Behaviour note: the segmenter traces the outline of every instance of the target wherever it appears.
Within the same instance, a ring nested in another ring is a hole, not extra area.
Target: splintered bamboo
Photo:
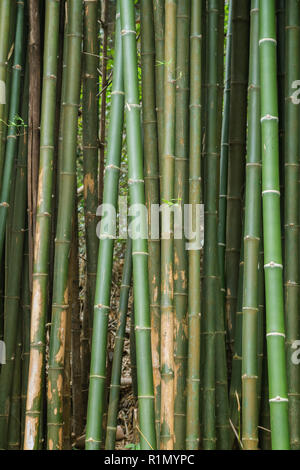
[[[298,131],[300,126],[300,106],[294,102],[295,85],[300,77],[300,63],[299,59],[300,43],[300,0],[286,0],[286,30],[285,37],[286,55],[285,53],[286,67],[285,108],[285,148],[284,152],[285,170],[284,186],[285,190],[284,199],[285,203],[284,214],[285,238],[285,269],[284,273],[285,289],[286,344],[289,408],[289,418],[291,449],[300,450],[300,379],[298,365],[293,362],[292,357],[294,350],[295,341],[299,340],[300,334],[299,309],[300,266],[299,251],[299,212],[300,208],[299,201],[299,159],[300,135]]]
[[[187,379],[186,424],[186,450],[197,450],[199,446],[200,434],[200,340],[201,314],[201,290],[200,265],[201,259],[200,248],[197,244],[197,240],[189,240],[196,247],[191,247],[188,253],[188,275],[189,279],[188,290],[188,346]],[[202,0],[192,0],[191,7],[190,50],[190,121],[189,176],[189,203],[191,207],[193,221],[197,214],[197,207],[201,202],[202,193],[201,176],[201,92],[202,64],[201,59],[202,37]],[[194,223],[191,230],[195,229]]]
[[[148,213],[148,226],[149,240],[148,245],[149,255],[148,264],[150,300],[152,355],[154,387],[155,391],[155,412],[157,440],[158,440],[160,429],[160,390],[161,386],[160,369],[160,240],[152,239],[151,234],[151,228],[154,223],[151,210],[152,204],[159,204],[159,167],[158,144],[158,133],[156,112],[155,91],[155,52],[154,29],[153,11],[152,0],[142,0],[140,5],[141,11],[141,43],[142,73],[143,127],[144,133],[143,137],[144,151],[145,194]]]
[[[259,0],[252,0],[251,5],[250,52],[249,77],[248,140],[247,145],[246,178],[245,222],[244,237],[244,267],[243,296],[242,375],[242,441],[245,450],[256,450],[258,446],[258,415],[259,411],[258,404],[258,323],[259,301],[259,257],[261,226],[261,144],[260,121],[259,54],[258,44],[259,38]]]
[[[156,449],[156,443],[154,401],[154,393],[151,350],[151,328],[148,275],[147,220],[142,219],[141,224],[141,233],[133,233],[132,247],[133,265],[133,282],[136,352],[138,391],[140,442],[141,449],[145,450]],[[139,97],[137,53],[135,23],[135,10],[133,0],[121,0],[120,4],[122,41],[123,49],[126,121],[127,127],[128,177],[130,201],[132,205],[145,205],[143,170],[143,155]]]
[[[77,131],[78,111],[80,92],[81,48],[82,32],[82,2],[78,0],[68,0],[68,18],[69,22],[67,38],[68,42],[67,67],[66,66],[67,79],[66,100],[64,104],[64,114],[62,153],[64,157],[61,161],[58,210],[55,246],[54,276],[52,300],[52,312],[49,357],[49,365],[47,399],[47,446],[49,450],[62,449],[63,412],[62,407],[63,378],[65,343],[66,316],[68,307],[68,291],[67,287],[68,281],[69,254],[71,241],[73,208],[75,200]]]
[[[161,388],[161,426],[160,445],[162,450],[172,450],[174,446],[174,359],[173,355],[174,347],[174,290],[173,217],[170,213],[170,207],[174,202],[174,175],[175,143],[175,103],[176,81],[176,21],[177,1],[171,0],[165,0],[165,46],[164,69],[164,147],[161,168],[161,201],[163,205],[162,210],[161,261],[161,377],[162,381]]]
[[[279,176],[278,108],[276,56],[277,41],[276,32],[275,0],[260,0],[259,4],[260,10],[260,69],[261,91],[261,120],[262,142],[262,185],[263,207],[264,258],[266,299],[266,314],[267,322],[266,326],[269,382],[269,396],[271,423],[272,450],[290,449],[289,434],[287,381],[285,355],[285,334],[284,315],[281,237]]]
[[[106,355],[108,316],[110,308],[110,298],[112,275],[113,252],[115,232],[113,224],[109,224],[109,226],[100,231],[100,241],[98,259],[96,287],[94,303],[94,312],[90,379],[86,435],[86,450],[99,450],[102,442],[102,420],[104,409],[104,393],[106,378]],[[124,97],[123,84],[123,69],[119,5],[118,0],[117,8],[115,42],[114,72],[111,103],[111,109],[106,166],[104,181],[103,203],[117,209],[120,165],[122,144]]]
[[[121,381],[122,356],[124,346],[128,305],[129,293],[131,284],[132,270],[132,241],[130,237],[127,241],[126,249],[120,294],[118,325],[115,338],[112,372],[112,376],[110,388],[109,402],[107,426],[105,449],[108,450],[114,450],[116,437],[118,408],[119,404]]]
[[[38,448],[40,420],[42,409],[42,381],[45,351],[45,328],[48,303],[49,253],[49,244],[51,233],[52,196],[53,166],[55,135],[55,118],[58,44],[60,3],[53,0],[47,0],[46,6],[44,54],[44,66],[42,100],[40,150],[39,189],[38,195],[33,273],[31,321],[30,359],[26,411],[26,421],[24,441],[24,449],[31,450]]]

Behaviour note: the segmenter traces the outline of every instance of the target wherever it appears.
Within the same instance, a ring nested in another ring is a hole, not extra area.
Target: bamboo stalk
[[[69,21],[67,37],[68,41],[68,49],[66,73],[68,86],[66,92],[66,101],[64,105],[64,115],[62,152],[64,157],[61,161],[58,212],[55,245],[54,279],[52,301],[52,312],[49,363],[47,402],[47,446],[49,450],[62,449],[62,430],[63,426],[62,407],[63,373],[64,363],[66,316],[68,305],[68,293],[67,284],[68,278],[69,256],[72,228],[72,220],[75,197],[76,167],[76,158],[78,109],[80,93],[81,48],[82,30],[82,3],[78,0],[69,0],[68,17]]]
[[[266,298],[267,338],[268,355],[269,395],[271,422],[272,449],[289,449],[288,404],[286,367],[284,346],[285,338],[282,269],[279,177],[278,142],[278,109],[277,86],[276,53],[276,43],[275,0],[265,0],[260,2],[260,42],[261,111],[262,148],[263,177],[262,181],[264,242],[264,254]]]
[[[104,161],[106,142],[106,119],[107,97],[107,67],[108,59],[107,55],[108,49],[108,0],[102,0],[101,3],[102,8],[101,15],[101,23],[103,31],[102,53],[101,70],[101,95],[100,118],[99,138],[100,144],[99,169],[99,174],[98,183],[99,187],[98,191],[99,197],[99,204],[101,204],[103,195],[103,185],[104,165]]]
[[[3,171],[3,176],[0,197],[0,260],[2,258],[4,247],[5,232],[7,215],[9,204],[12,174],[15,154],[17,146],[17,130],[20,123],[18,120],[19,114],[21,91],[21,78],[23,62],[24,50],[23,52],[24,37],[23,33],[24,29],[24,2],[19,2],[17,9],[17,21],[15,41],[12,77],[10,104],[8,120],[7,141],[5,153],[5,159]]]
[[[286,5],[285,48],[286,70],[285,95],[285,126],[284,153],[285,171],[284,182],[285,192],[284,197],[285,257],[284,276],[285,290],[286,349],[289,405],[289,420],[291,449],[300,450],[300,383],[298,367],[292,360],[295,341],[299,340],[300,334],[300,325],[298,316],[299,308],[299,290],[300,284],[299,253],[299,156],[300,140],[298,130],[300,123],[299,105],[293,103],[293,85],[300,76],[300,64],[298,58],[300,43],[300,2],[296,0],[287,0]]]
[[[94,305],[94,315],[90,378],[86,435],[86,450],[93,450],[100,449],[102,440],[102,421],[104,409],[104,393],[106,377],[106,353],[108,318],[108,314],[110,307],[110,298],[114,240],[115,235],[112,223],[104,233],[100,232],[100,242],[98,256],[97,275]],[[123,121],[123,111],[124,101],[123,78],[122,48],[120,34],[120,25],[119,4],[118,2],[116,21],[114,73],[111,104],[111,116],[110,120],[106,168],[104,181],[103,204],[108,204],[112,207],[117,208],[118,188],[122,143]],[[101,272],[104,266],[106,271]]]
[[[153,15],[154,21],[155,43],[155,57],[156,99],[157,126],[158,142],[159,164],[159,168],[161,169],[164,147],[164,53],[164,40],[165,18],[164,0],[153,0]]]
[[[113,359],[109,399],[109,402],[105,450],[114,450],[116,437],[118,408],[120,395],[121,379],[122,357],[125,337],[126,323],[128,307],[128,302],[132,273],[132,241],[129,237],[127,241],[120,294],[118,318],[118,324],[116,332]]]
[[[11,239],[7,245],[6,255],[9,261],[13,253],[14,264],[9,263],[9,267],[6,278],[4,308],[4,339],[6,346],[7,363],[1,367],[0,386],[0,448],[5,449],[7,445],[8,422],[12,387],[16,344],[17,338],[17,324],[22,266],[24,225],[25,221],[25,197],[26,183],[24,179],[24,162],[21,151],[15,178],[16,184],[11,194],[10,189],[12,185],[11,181],[17,145],[17,133],[22,131],[22,127],[16,118],[19,112],[21,88],[21,76],[23,55],[22,50],[24,39],[23,35],[24,19],[24,2],[19,2],[17,10],[17,24],[15,41],[14,66],[12,79],[11,102],[9,118],[11,125],[8,131],[8,140],[6,148],[6,159],[3,178],[4,184],[1,193],[1,201],[7,202],[7,207],[1,206],[1,225],[0,242],[2,251],[4,242],[1,238],[2,230],[5,237],[7,210],[11,202],[15,203],[10,211],[12,228]]]
[[[99,105],[98,100],[99,85],[98,70],[99,59],[98,26],[98,17],[99,1],[86,1],[84,4],[84,25],[83,48],[82,116],[83,134],[83,144],[84,202],[85,224],[86,254],[86,274],[87,292],[83,315],[84,317],[83,340],[82,344],[83,350],[82,359],[83,407],[86,411],[88,396],[88,377],[90,365],[90,344],[93,321],[94,298],[96,281],[97,264],[98,244],[96,229],[97,222],[96,213],[99,201],[97,176],[98,174],[98,155],[99,151],[98,124]]]
[[[10,29],[14,3],[12,0],[1,0],[0,5],[0,180],[2,183],[2,172],[4,160],[5,140],[4,141],[5,129],[4,131],[6,119],[5,118],[8,113],[8,105],[9,97],[7,92],[8,90],[8,85],[7,81],[8,75],[7,71],[8,67],[8,59],[10,43]]]
[[[173,228],[174,222],[172,214],[169,218],[169,205],[174,203],[174,193],[175,117],[176,67],[176,21],[177,1],[171,0],[165,0],[165,42],[164,65],[164,147],[161,165],[161,201],[163,205],[162,214],[161,269],[161,392],[161,423],[160,446],[162,450],[172,450],[174,446],[174,339],[174,277]]]
[[[29,77],[29,104],[28,127],[28,183],[27,187],[28,193],[28,229],[29,237],[30,289],[32,292],[33,277],[32,279],[34,250],[34,239],[36,222],[39,168],[40,136],[39,130],[40,122],[41,90],[41,50],[40,11],[41,9],[39,0],[28,0],[29,12],[29,66],[30,70]]]
[[[184,209],[188,201],[188,175],[189,169],[188,165],[189,141],[189,63],[190,3],[183,0],[178,0],[177,5],[176,76],[175,155],[174,182],[174,201],[183,218]],[[183,225],[179,236],[179,230],[174,242],[174,306],[175,312],[174,321],[174,396],[174,449],[185,449],[186,427],[186,380],[187,358],[187,334],[188,322],[187,313],[188,307],[187,303],[188,285],[188,259],[186,251],[186,241],[184,233]]]
[[[188,289],[188,346],[187,379],[186,424],[186,450],[197,450],[199,446],[200,434],[200,341],[201,319],[201,281],[200,272],[201,254],[198,246],[188,251],[188,276],[189,280]],[[202,19],[203,13],[201,0],[192,0],[191,7],[190,50],[190,141],[189,157],[190,159],[189,166],[189,203],[192,207],[192,214],[194,218],[197,213],[197,205],[201,203],[202,192],[201,171],[201,107],[202,59]],[[195,243],[196,240],[190,240],[190,243]]]
[[[152,214],[151,210],[152,204],[159,204],[160,189],[159,184],[158,130],[155,97],[155,50],[153,9],[152,0],[142,0],[140,5],[141,11],[141,45],[142,73],[143,133],[144,155],[144,171],[146,204],[148,211],[148,248],[149,254],[148,265],[150,303],[152,355],[154,388],[155,392],[155,413],[157,441],[159,441],[160,423],[160,398],[161,388],[160,365],[160,240],[153,240],[151,236],[151,228],[155,221],[152,221]]]
[[[250,51],[249,84],[248,138],[246,168],[246,191],[245,214],[244,247],[244,272],[243,295],[242,374],[242,440],[245,450],[256,450],[258,446],[258,350],[258,342],[259,280],[259,256],[261,225],[261,139],[259,118],[260,110],[259,51],[258,47],[259,33],[259,0],[252,0],[251,7]]]
[[[218,129],[218,42],[219,2],[217,0],[209,3],[206,10],[208,19],[207,55],[210,59],[207,69],[207,99],[209,106],[207,113],[205,171],[204,199],[205,207],[204,264],[203,335],[205,362],[203,380],[203,448],[207,450],[216,449],[215,394],[215,338],[217,309],[218,305],[216,292],[218,292],[218,270],[217,235],[219,180],[219,154]]]
[[[230,115],[228,170],[227,211],[225,268],[226,282],[226,308],[227,330],[231,351],[233,351],[233,346],[235,334],[235,328],[234,324],[237,304],[237,295],[240,252],[242,236],[242,226],[241,219],[243,189],[244,185],[246,144],[247,95],[248,73],[249,57],[248,53],[249,47],[249,22],[250,4],[249,0],[232,0],[233,17],[232,34],[231,86]],[[243,55],[239,52],[243,49]]]
[[[148,265],[147,228],[147,220],[142,220],[142,233],[133,233],[132,249],[133,263],[133,284],[136,349],[138,392],[140,436],[141,449],[156,449],[153,373],[152,368],[151,341],[151,330]],[[127,140],[128,162],[129,193],[131,204],[145,205],[143,170],[143,160],[142,137],[140,122],[140,113],[137,60],[134,3],[130,0],[120,0],[121,28],[123,51],[125,95],[126,104]]]
[[[223,114],[222,127],[221,144],[220,167],[220,184],[219,207],[218,238],[219,264],[219,269],[221,284],[221,301],[225,311],[226,295],[225,266],[226,234],[226,223],[227,201],[228,164],[229,142],[230,105],[231,89],[231,66],[232,44],[232,23],[233,1],[229,0],[229,10],[226,43],[225,68],[225,83],[223,105]]]
[[[32,301],[31,318],[30,358],[26,412],[26,419],[24,443],[24,450],[37,449],[39,444],[39,437],[40,417],[42,410],[42,378],[44,374],[43,370],[45,358],[45,328],[48,303],[49,262],[50,258],[49,243],[51,231],[52,197],[53,183],[53,169],[55,134],[56,86],[57,79],[59,23],[60,3],[52,0],[47,0],[46,5],[43,84],[42,97],[40,153],[39,187],[37,207],[34,262],[33,267]]]

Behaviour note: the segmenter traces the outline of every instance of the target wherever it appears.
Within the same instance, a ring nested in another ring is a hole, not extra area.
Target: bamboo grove
[[[0,263],[0,449],[49,450],[87,449],[237,450],[300,449],[300,158],[300,0],[0,0]],[[124,408],[129,395],[135,413]]]

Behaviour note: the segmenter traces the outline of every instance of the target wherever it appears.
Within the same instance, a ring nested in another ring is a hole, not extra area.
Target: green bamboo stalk
[[[275,0],[260,1],[260,42],[261,111],[262,147],[263,177],[262,181],[263,199],[264,255],[265,271],[267,334],[269,389],[269,399],[270,405],[272,449],[289,449],[288,405],[287,382],[284,341],[285,342],[282,267],[281,240],[280,207],[278,139],[278,112],[276,44]]]
[[[151,236],[151,228],[154,223],[151,210],[152,204],[159,204],[159,196],[160,198],[158,139],[158,133],[156,107],[155,84],[155,50],[153,9],[152,0],[142,0],[140,4],[141,20],[141,39],[142,79],[142,98],[143,106],[142,110],[143,124],[144,166],[145,192],[146,204],[148,211],[148,233],[149,237],[148,246],[149,255],[148,262],[151,326],[152,330],[151,334],[152,350],[153,375],[155,395],[155,413],[157,441],[159,441],[160,423],[160,391],[161,387],[160,366],[160,240],[153,240]]]
[[[197,450],[199,446],[200,434],[200,340],[201,318],[201,279],[200,275],[201,271],[201,254],[198,246],[196,249],[190,249],[188,253],[188,276],[189,280],[188,289],[188,346],[187,381],[186,422],[186,450]],[[191,7],[190,50],[190,141],[189,157],[190,159],[189,166],[189,203],[192,207],[192,216],[195,217],[197,213],[197,207],[201,202],[202,193],[201,174],[201,94],[202,72],[202,19],[203,13],[201,0],[192,0]],[[196,240],[190,240],[191,244]]]
[[[98,187],[97,182],[98,160],[98,92],[98,73],[97,69],[99,65],[98,52],[98,1],[90,0],[84,2],[84,32],[83,55],[82,115],[83,131],[83,160],[84,182],[84,200],[87,268],[87,305],[90,327],[92,328],[94,294],[95,288],[97,264],[98,242],[96,232],[96,213],[98,205]]]
[[[230,435],[229,410],[228,388],[226,342],[225,319],[225,305],[224,301],[225,297],[224,292],[221,291],[221,280],[219,262],[218,263],[218,303],[216,319],[216,334],[215,338],[216,346],[216,358],[217,364],[215,372],[216,388],[216,432],[217,442],[216,446],[218,450],[227,450],[231,447],[229,441]],[[218,141],[222,142],[222,115],[224,91],[224,23],[225,12],[223,0],[219,0],[218,61]],[[221,158],[221,144],[220,146],[220,160]],[[220,206],[220,198],[217,205]],[[218,253],[219,251],[219,243],[218,245]]]
[[[105,450],[114,450],[116,437],[118,408],[119,404],[121,380],[122,357],[125,337],[126,323],[128,307],[128,301],[131,282],[132,270],[132,240],[129,238],[127,242],[125,256],[120,294],[118,323],[115,340],[110,389],[108,415]]]
[[[74,215],[73,241],[70,256],[70,273],[71,277],[70,284],[70,298],[71,320],[71,351],[72,355],[71,368],[72,394],[72,430],[75,437],[79,437],[83,430],[83,426],[84,412],[82,396],[81,381],[82,372],[81,365],[80,336],[81,332],[80,311],[79,288],[79,259],[78,220],[77,207],[74,213]]]
[[[259,284],[259,254],[261,227],[261,158],[260,111],[259,52],[258,46],[259,34],[259,0],[252,0],[251,5],[250,52],[248,103],[249,101],[248,122],[248,139],[246,169],[246,190],[244,244],[244,271],[243,294],[243,322],[242,345],[242,441],[245,450],[256,450],[258,446],[258,358],[258,338]]]
[[[6,117],[8,108],[8,100],[9,98],[7,93],[8,89],[7,79],[8,59],[10,43],[10,35],[12,15],[14,8],[14,2],[11,0],[1,0],[0,5],[0,180],[2,183],[2,174],[4,154],[5,144],[4,138],[5,132],[4,128],[5,128]]]
[[[110,308],[110,298],[114,240],[115,235],[113,225],[104,233],[100,233],[96,287],[94,305],[94,311],[93,332],[89,390],[86,435],[86,450],[93,450],[100,449],[102,440],[102,420],[104,409],[104,393],[106,378],[106,353],[108,318],[108,312]],[[114,73],[111,104],[111,113],[109,131],[106,167],[104,182],[103,204],[108,204],[112,207],[117,208],[118,188],[122,143],[123,121],[123,109],[124,103],[122,50],[120,34],[120,24],[119,3],[118,1],[116,21]]]
[[[24,449],[38,449],[40,419],[42,408],[42,382],[45,351],[45,329],[48,301],[49,258],[50,259],[49,247],[51,231],[53,167],[55,136],[56,86],[57,80],[59,23],[60,3],[54,0],[47,0],[46,5],[43,84],[42,99],[40,151],[39,190],[38,195],[37,216],[33,273],[31,321],[30,358],[26,412],[26,420],[24,442]]]
[[[0,259],[2,259],[4,245],[6,221],[9,204],[10,193],[14,159],[17,146],[17,141],[16,137],[17,131],[21,92],[20,88],[21,84],[21,79],[23,60],[24,55],[23,50],[24,38],[23,34],[24,26],[24,2],[18,2],[17,11],[17,21],[15,41],[13,65],[10,105],[8,121],[7,142],[6,146],[3,176],[0,197]]]
[[[182,216],[189,197],[188,184],[188,176],[189,168],[188,164],[189,148],[189,63],[190,3],[183,0],[178,0],[177,5],[176,76],[176,99],[175,152],[174,185],[174,199],[177,209],[181,211]],[[186,387],[188,318],[187,313],[188,307],[187,303],[188,283],[188,259],[186,251],[186,240],[184,234],[184,229],[182,226],[180,237],[176,236],[174,243],[174,307],[175,311],[174,336],[174,435],[174,449],[181,450],[185,448],[186,428]]]
[[[276,9],[277,31],[278,38],[277,59],[278,95],[279,123],[279,150],[280,172],[281,208],[281,212],[283,215],[285,200],[284,195],[285,189],[284,185],[285,175],[285,158],[284,154],[285,150],[285,100],[286,94],[285,90],[286,72],[286,47],[285,43],[286,27],[285,21],[286,13],[286,4],[285,0],[276,0]],[[284,218],[282,218],[282,239],[284,244]]]
[[[229,0],[229,9],[226,44],[225,69],[225,83],[223,105],[223,115],[222,126],[221,145],[220,168],[220,180],[219,211],[218,234],[219,267],[220,278],[221,282],[221,295],[222,303],[225,311],[226,292],[225,269],[226,230],[227,193],[228,167],[229,139],[230,98],[231,94],[231,65],[232,43],[232,23],[233,1]]]
[[[204,201],[205,205],[205,224],[204,263],[203,336],[205,361],[203,380],[203,449],[212,450],[216,448],[215,396],[215,342],[216,320],[218,305],[218,265],[217,238],[219,179],[219,153],[218,128],[218,41],[219,1],[215,0],[207,5],[208,28],[207,43],[207,55],[210,59],[207,65],[207,100],[209,107],[207,113],[205,171]]]
[[[136,349],[139,412],[140,438],[141,449],[156,449],[153,373],[152,368],[151,343],[151,327],[149,294],[148,263],[147,232],[147,220],[143,220],[142,233],[138,234],[133,233],[132,249],[133,265],[134,317],[135,315]],[[124,78],[126,106],[127,136],[128,166],[129,192],[131,204],[145,204],[143,173],[143,158],[142,139],[140,123],[140,114],[137,59],[134,3],[130,0],[121,0],[120,5],[122,42],[123,46]]]
[[[299,209],[299,158],[300,138],[298,130],[300,125],[300,107],[293,102],[294,84],[300,78],[300,64],[298,59],[300,47],[300,0],[287,0],[286,5],[286,27],[285,40],[286,52],[285,56],[286,64],[285,109],[285,147],[284,151],[285,173],[284,215],[285,235],[285,262],[284,271],[285,293],[286,348],[289,406],[289,416],[291,449],[300,450],[300,380],[298,366],[292,362],[295,341],[300,339],[300,326],[298,314],[299,310],[299,289],[300,285],[299,256]]]
[[[174,446],[174,340],[174,277],[173,228],[174,222],[169,206],[173,204],[174,197],[175,121],[176,64],[176,21],[177,1],[171,0],[165,0],[165,42],[164,65],[164,147],[161,165],[161,187],[162,217],[161,264],[161,385],[161,426],[160,445],[162,450],[172,450]]]
[[[242,392],[242,341],[243,319],[243,289],[244,267],[244,246],[242,243],[241,250],[241,257],[239,265],[238,295],[237,300],[237,310],[235,318],[235,331],[234,352],[233,350],[231,377],[229,393],[229,401],[231,425],[236,431],[241,439],[241,414]],[[236,436],[234,432],[231,432],[230,449],[232,446]]]
[[[19,450],[21,443],[21,362],[22,340],[22,323],[19,317],[18,322],[18,328],[16,349],[15,356],[15,360],[13,377],[12,392],[10,410],[8,429],[8,450]],[[20,311],[19,314],[20,317]]]
[[[5,450],[7,443],[7,435],[11,393],[12,388],[15,352],[17,337],[17,322],[19,302],[21,270],[23,250],[23,236],[25,217],[25,203],[26,199],[24,191],[27,183],[23,180],[24,172],[18,165],[16,173],[16,192],[10,195],[11,180],[17,145],[17,133],[22,131],[22,127],[16,119],[19,111],[19,104],[21,91],[21,79],[23,52],[22,54],[23,37],[24,3],[19,2],[17,12],[17,24],[15,42],[14,63],[11,106],[9,117],[11,122],[15,124],[10,126],[8,133],[6,160],[4,179],[6,188],[6,191],[2,192],[2,201],[8,201],[5,213],[1,212],[2,216],[2,223],[6,217],[6,211],[9,205],[11,199],[14,203],[13,210],[11,210],[11,218],[12,226],[11,241],[12,251],[10,251],[10,246],[7,246],[7,255],[9,259],[13,252],[14,264],[10,264],[7,276],[5,290],[4,313],[4,339],[6,346],[6,353],[7,361],[5,365],[2,365],[0,380],[0,448]],[[3,227],[3,236],[5,236],[5,222]],[[6,173],[9,165],[10,172]],[[17,94],[13,97],[13,90]],[[21,166],[23,162],[18,162]],[[4,193],[6,197],[3,198]]]
[[[237,295],[240,252],[242,236],[242,225],[241,221],[242,201],[245,171],[246,140],[247,98],[248,71],[249,59],[248,51],[249,43],[249,22],[250,0],[232,0],[233,17],[232,34],[231,86],[230,115],[229,145],[227,207],[226,242],[225,270],[226,280],[226,313],[228,338],[232,352],[235,334],[235,318],[237,303]]]
[[[161,168],[164,149],[164,53],[164,33],[165,19],[164,0],[153,0],[153,13],[155,37],[155,67],[156,89],[156,101],[157,123],[158,142],[159,162],[159,167]]]
[[[49,450],[62,449],[62,430],[63,426],[62,415],[62,400],[65,341],[66,316],[68,305],[68,291],[67,287],[68,279],[69,256],[72,228],[72,221],[75,198],[76,168],[76,158],[78,109],[80,94],[81,46],[82,32],[82,3],[78,0],[69,0],[68,18],[69,22],[67,35],[68,41],[68,49],[66,73],[68,86],[66,92],[63,117],[64,121],[62,150],[64,158],[61,160],[60,177],[59,198],[55,247],[54,277],[52,301],[52,312],[50,344],[47,402],[47,446]]]
[[[86,252],[86,278],[87,292],[83,315],[84,315],[84,335],[82,360],[83,402],[83,407],[86,411],[88,396],[88,377],[90,365],[90,344],[93,321],[94,298],[96,281],[97,264],[98,244],[96,233],[96,213],[98,205],[98,181],[97,183],[99,142],[98,135],[98,118],[99,104],[98,99],[99,85],[98,72],[99,60],[98,56],[99,52],[98,33],[98,14],[99,2],[91,0],[84,3],[84,28],[83,51],[83,69],[82,102],[83,145],[84,203],[85,225]]]

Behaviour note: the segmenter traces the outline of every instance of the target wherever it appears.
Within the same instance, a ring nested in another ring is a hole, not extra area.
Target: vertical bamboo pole
[[[26,420],[24,446],[26,450],[38,448],[40,418],[42,410],[42,384],[45,350],[45,329],[48,301],[49,258],[50,260],[49,245],[51,230],[53,166],[55,135],[55,118],[58,44],[60,3],[52,0],[47,0],[46,5],[43,85],[42,96],[40,154],[40,164],[38,192],[37,217],[35,240],[35,245],[33,273],[31,321],[30,358],[26,412]]]
[[[175,125],[175,103],[176,81],[176,21],[177,1],[171,0],[165,0],[165,43],[164,66],[164,147],[161,168],[161,200],[163,205],[162,214],[161,268],[161,377],[162,381],[161,388],[161,428],[160,445],[162,450],[172,450],[174,446],[174,358],[173,354],[174,348],[174,287],[173,218],[168,207],[173,204],[174,194]]]
[[[66,92],[66,102],[64,103],[63,126],[64,137],[62,147],[63,156],[61,160],[60,177],[59,198],[55,247],[54,277],[52,301],[52,313],[50,342],[49,365],[47,400],[47,445],[49,450],[61,449],[63,435],[62,406],[63,376],[65,344],[66,315],[68,307],[68,291],[67,287],[73,211],[75,198],[77,133],[78,110],[80,91],[80,86],[82,26],[82,2],[78,0],[69,0],[69,5],[68,15],[69,21],[67,39],[68,37],[68,49],[66,73],[68,86]]]
[[[242,236],[242,199],[245,173],[246,135],[248,67],[249,63],[249,22],[250,0],[232,0],[233,15],[232,36],[231,88],[230,115],[228,171],[227,212],[225,269],[226,281],[226,314],[228,339],[233,350],[237,297],[240,251]],[[240,53],[242,47],[244,53]]]
[[[286,72],[285,95],[285,123],[284,156],[285,168],[284,185],[285,189],[284,200],[285,252],[284,280],[285,284],[285,306],[287,370],[288,384],[290,432],[291,448],[295,450],[300,450],[300,384],[299,367],[292,360],[294,342],[300,339],[299,302],[300,273],[299,244],[299,160],[300,138],[298,130],[300,126],[300,106],[293,102],[294,85],[300,76],[299,52],[300,48],[300,2],[296,0],[286,0],[286,20],[285,47]]]
[[[149,254],[148,263],[149,283],[150,301],[152,354],[154,386],[155,394],[155,409],[156,429],[157,439],[158,439],[160,428],[160,391],[161,387],[160,366],[160,240],[155,240],[151,239],[151,228],[153,223],[151,210],[152,204],[159,204],[159,170],[158,137],[157,119],[155,97],[155,50],[153,9],[152,0],[142,0],[140,5],[141,11],[141,43],[142,73],[143,129],[145,189],[146,204],[148,211],[148,233],[149,237],[148,246]]]
[[[245,450],[256,450],[258,446],[258,356],[258,323],[259,301],[259,256],[261,225],[261,156],[260,111],[259,51],[258,47],[259,35],[259,0],[252,0],[251,5],[250,59],[249,72],[249,84],[248,137],[246,171],[246,191],[245,214],[244,247],[244,272],[243,295],[242,371],[242,439]]]
[[[271,419],[272,449],[289,449],[288,405],[287,382],[284,344],[285,340],[283,293],[281,239],[278,143],[278,109],[276,55],[277,42],[276,38],[275,5],[275,0],[260,0],[260,65],[261,87],[261,119],[262,141],[262,157],[263,169],[262,176],[264,247],[265,279],[266,293],[267,338],[268,358],[269,390],[269,398]]]
[[[207,36],[207,56],[209,60],[207,66],[207,101],[209,105],[207,112],[206,143],[204,196],[205,212],[204,274],[203,325],[203,334],[205,361],[203,380],[203,448],[207,450],[216,449],[215,394],[215,341],[216,319],[218,304],[218,265],[217,238],[219,179],[219,153],[218,130],[218,43],[219,17],[219,1],[215,0],[207,4],[208,27]]]
[[[141,449],[156,449],[153,373],[152,368],[151,343],[151,326],[148,275],[148,262],[147,233],[147,220],[142,220],[142,233],[133,234],[132,246],[133,266],[133,282],[136,350],[138,390],[140,437]],[[121,0],[120,4],[121,22],[121,30],[123,50],[125,97],[126,103],[127,139],[128,161],[129,192],[131,204],[145,205],[143,170],[142,143],[142,135],[140,125],[140,113],[136,40],[134,3],[130,0]]]
[[[188,352],[187,375],[186,428],[186,450],[197,450],[199,446],[200,434],[200,340],[201,316],[201,280],[200,276],[201,270],[201,255],[200,250],[198,246],[188,251],[188,276],[189,280],[188,289]],[[202,0],[192,0],[191,5],[190,50],[190,115],[189,120],[190,124],[189,173],[189,203],[192,207],[192,220],[196,217],[197,207],[201,202],[202,193],[201,174],[201,96],[202,70],[202,4]],[[190,243],[196,242],[196,240],[190,240]]]
[[[190,2],[179,0],[177,5],[176,84],[176,112],[175,139],[174,202],[180,211],[183,219],[185,205],[188,203],[188,176],[189,168],[188,164],[189,150],[189,66],[190,57],[189,50],[190,16]],[[179,229],[174,242],[174,307],[175,311],[174,342],[174,448],[179,450],[185,448],[186,426],[186,380],[187,358],[187,324],[188,320],[187,316],[188,272],[188,258],[186,250],[186,242],[183,225],[179,239]]]
[[[7,114],[8,102],[9,98],[7,92],[8,88],[7,83],[7,74],[9,49],[10,29],[14,1],[10,0],[1,0],[0,3],[0,180],[2,183],[2,173],[4,157],[4,149],[5,147],[3,138],[5,134],[4,127],[5,115]]]
[[[102,440],[102,422],[104,407],[104,392],[106,377],[106,353],[108,318],[108,314],[110,307],[110,298],[114,240],[115,236],[113,222],[102,234],[100,230],[100,243],[99,247],[96,286],[94,305],[94,313],[90,379],[86,435],[86,450],[100,449]],[[123,121],[123,110],[124,102],[122,48],[120,33],[119,1],[117,7],[115,42],[115,52],[114,73],[111,106],[111,114],[109,132],[106,168],[104,182],[103,204],[109,204],[112,208],[117,208],[118,188],[122,143]]]
[[[165,9],[164,4],[165,0],[153,0],[153,14],[154,20],[155,42],[155,57],[156,99],[157,124],[158,142],[159,161],[160,175],[164,148],[164,38],[165,16]]]
[[[109,402],[107,426],[105,449],[108,450],[114,450],[116,437],[118,408],[119,404],[121,381],[122,358],[125,336],[129,294],[131,284],[132,270],[132,241],[129,237],[127,241],[120,294],[118,324],[116,333],[112,369],[112,376],[110,388]]]

